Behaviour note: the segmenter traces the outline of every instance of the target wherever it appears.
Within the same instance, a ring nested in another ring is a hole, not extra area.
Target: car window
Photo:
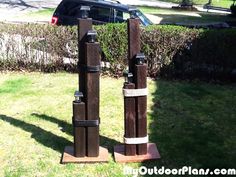
[[[93,19],[94,20],[106,22],[111,22],[111,10],[112,9],[98,6],[91,6],[90,12],[89,13],[89,17]]]
[[[152,23],[141,11],[137,10],[133,11],[131,11],[130,14],[135,17],[139,18],[142,24],[142,25],[147,26],[147,25],[151,25]]]
[[[113,21],[118,22],[123,22],[128,21],[126,20],[130,18],[130,14],[127,12],[114,10],[114,14],[115,18],[114,17],[115,20]]]
[[[81,5],[81,3],[76,2],[72,2],[68,1],[70,2],[66,2],[61,5],[58,11],[59,11],[59,14],[67,16],[76,16],[74,15],[78,14],[79,10],[79,8]]]

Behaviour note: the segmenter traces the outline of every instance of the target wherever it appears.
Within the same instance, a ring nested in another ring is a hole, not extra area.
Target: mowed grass
[[[54,11],[55,11],[55,8],[50,8],[41,10],[30,12],[27,14],[30,15],[34,17],[37,16],[50,16],[51,17],[52,16]]]
[[[143,13],[147,14],[151,14],[153,16],[148,16],[154,23],[165,24],[206,24],[219,22],[236,21],[236,19],[232,17],[227,14],[216,13],[204,12],[197,11],[195,12],[186,11],[170,9],[166,9],[151,7],[139,7],[139,8]]]
[[[22,21],[27,21],[32,22],[30,21],[39,22],[50,22],[53,15],[53,13],[55,10],[55,8],[47,8],[49,9],[45,9],[36,11],[29,12],[23,15],[19,16],[16,17],[24,20]]]
[[[233,3],[235,1],[231,0],[212,0],[212,6],[221,7],[226,8],[230,8],[230,7]]]
[[[233,4],[233,0],[212,0],[212,1],[211,5],[219,7],[228,8],[232,5],[230,4]],[[201,6],[206,4],[210,1],[208,0],[190,0],[190,2],[191,2],[195,5],[199,5]],[[171,2],[176,3],[178,4],[182,2],[182,0],[160,0],[166,2]]]
[[[73,93],[77,88],[78,75],[74,74],[61,73],[53,74],[27,73],[0,73],[0,128],[1,132],[0,137],[0,176],[123,176],[123,168],[127,165],[134,168],[144,165],[150,167],[156,166],[160,167],[164,165],[166,167],[177,168],[185,165],[197,168],[235,167],[236,161],[236,108],[235,104],[236,100],[236,85],[213,85],[199,82],[193,83],[160,80],[156,81],[148,80],[149,93],[148,98],[148,130],[150,137],[150,142],[156,143],[162,157],[160,161],[142,163],[120,164],[115,163],[112,156],[113,146],[122,142],[124,133],[123,102],[123,98],[121,90],[123,83],[123,79],[117,79],[105,77],[101,77],[100,110],[101,124],[100,129],[101,141],[101,145],[109,148],[109,162],[104,164],[70,164],[64,165],[60,164],[61,157],[64,147],[72,144],[73,139],[71,122]]]

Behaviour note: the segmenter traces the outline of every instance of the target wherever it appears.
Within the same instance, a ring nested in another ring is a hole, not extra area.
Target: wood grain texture
[[[114,147],[114,157],[116,162],[119,163],[139,162],[142,162],[147,161],[160,159],[161,157],[156,146],[156,144],[152,143],[148,143],[147,146],[147,153],[143,155],[126,156],[124,152],[124,145],[118,145]]]
[[[108,162],[109,158],[109,154],[107,149],[103,147],[99,147],[99,156],[97,157],[85,157],[79,158],[81,157],[75,157],[73,156],[74,152],[74,148],[71,146],[66,146],[64,152],[62,156],[61,162],[62,164],[71,163],[103,163]]]
[[[100,75],[99,71],[94,73],[86,73],[85,76],[86,84],[85,82],[85,87],[87,91],[86,98],[86,111],[87,115],[86,116],[87,120],[99,120],[99,97],[100,79]],[[87,130],[87,156],[90,157],[97,157],[99,154],[99,126],[97,127],[88,127]],[[96,66],[100,65],[100,61],[101,59],[99,49],[99,43],[85,43],[85,65],[90,66]]]
[[[136,133],[137,137],[143,137],[147,136],[147,96],[136,97]],[[135,76],[134,78],[136,89],[140,89],[148,87],[147,86],[147,65],[145,64],[141,65],[135,65]],[[147,153],[147,143],[143,144],[141,144],[137,145],[137,154],[139,155],[143,155]]]
[[[124,114],[125,122],[124,126],[125,130],[125,137],[128,138],[135,138],[136,136],[136,121],[135,102],[135,98],[133,97],[124,97]],[[131,145],[125,144],[125,155],[129,156],[136,155],[136,145]],[[131,83],[124,83],[124,89],[135,89],[135,84]]]
[[[78,29],[78,38],[79,58],[78,64],[85,64],[85,44],[87,41],[87,32],[92,29],[92,19],[79,19]],[[80,71],[79,74],[79,91],[86,95],[85,82],[85,73],[84,71]],[[86,97],[83,97],[82,100],[83,101],[85,102]]]
[[[84,127],[73,127],[74,141],[74,156],[77,157],[85,157],[86,153],[86,128]],[[85,120],[85,103],[81,102],[79,103],[74,101],[73,104],[73,119],[74,121],[79,120]]]
[[[129,68],[129,72],[134,74],[135,60],[135,56],[136,58],[137,53],[140,53],[140,20],[138,19],[128,19],[128,58]]]

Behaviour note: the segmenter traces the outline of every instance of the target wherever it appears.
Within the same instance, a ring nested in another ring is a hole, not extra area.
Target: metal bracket
[[[100,65],[96,66],[88,66],[80,64],[79,63],[78,68],[79,70],[85,72],[91,73],[100,72],[101,70],[101,69]]]
[[[100,123],[99,120],[73,120],[73,126],[76,127],[95,127],[99,126]]]
[[[125,82],[127,83],[131,83],[133,78],[133,74],[128,72],[129,71],[125,71],[124,73],[123,71],[123,75],[125,78]]]

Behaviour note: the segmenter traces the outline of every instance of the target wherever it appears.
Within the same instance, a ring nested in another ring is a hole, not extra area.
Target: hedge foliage
[[[235,0],[234,1],[233,3],[230,7],[230,9],[233,16],[236,16],[236,5]]]
[[[149,76],[154,77],[159,76],[173,78],[191,78],[231,80],[236,74],[236,29],[193,29],[177,26],[170,26],[166,25],[160,26],[154,25],[142,29],[141,34],[142,45],[141,47],[147,58]],[[54,71],[63,70],[75,71],[76,67],[78,51],[77,46],[77,27],[68,27],[33,24],[15,25],[1,23],[0,28],[0,68],[6,70],[26,69],[31,70],[38,70],[50,72]],[[108,24],[101,26],[94,26],[98,33],[98,39],[105,57],[103,60],[110,63],[110,67],[106,71],[113,75],[121,75],[122,71],[127,67],[127,37],[126,24]]]

